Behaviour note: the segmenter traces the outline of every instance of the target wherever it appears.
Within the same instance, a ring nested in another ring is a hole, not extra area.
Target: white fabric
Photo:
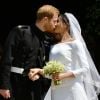
[[[80,42],[81,42],[82,46],[83,47],[79,49],[83,50],[86,54],[87,62],[89,66],[89,70],[86,74],[85,72],[84,78],[84,82],[85,88],[89,97],[91,98],[95,91],[98,95],[100,92],[100,76],[97,70],[93,61],[87,48],[84,40],[81,34],[81,29],[77,19],[70,13],[65,13],[65,16],[68,18],[70,26],[70,33],[74,38]]]
[[[50,98],[53,100],[98,100],[97,94],[95,93],[100,93],[100,77],[98,72],[87,49],[86,45],[81,35],[81,29],[79,24],[77,20],[73,15],[69,13],[65,13],[65,14],[69,20],[70,26],[70,31],[71,35],[77,40],[70,42],[60,43],[53,46],[51,50],[50,56],[50,60],[57,60],[59,61],[65,65],[65,70],[69,70],[73,72],[75,76],[75,78],[71,78],[63,80],[63,83],[61,85],[57,86],[56,87],[52,85],[47,94],[51,93],[51,98],[49,94],[44,100],[48,100]],[[95,85],[95,89],[94,87]]]
[[[24,69],[22,68],[15,67],[11,67],[11,72],[18,73],[19,74],[23,74]]]
[[[66,43],[62,43],[56,44],[56,45],[52,47],[50,55],[50,60],[55,60],[59,61],[65,65],[65,70],[68,71],[68,70],[73,72],[74,73],[76,77],[74,78],[72,78],[64,79],[61,85],[57,86],[52,85],[47,94],[50,94],[47,96],[46,94],[45,100],[50,100],[51,97],[51,99],[52,100],[98,100],[96,99],[88,99],[88,98],[86,94],[83,81],[83,76],[85,72],[86,74],[89,68],[87,61],[87,59],[85,55],[84,51],[83,51],[80,49],[82,45],[78,42],[80,41],[75,40],[75,41],[67,43],[66,41]],[[96,96],[96,94],[92,94],[95,96]],[[77,53],[74,53],[75,52]],[[50,95],[51,93],[51,96]]]

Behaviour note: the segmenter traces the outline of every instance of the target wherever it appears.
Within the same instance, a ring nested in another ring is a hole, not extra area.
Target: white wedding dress
[[[70,42],[65,42],[56,44],[53,46],[52,46],[50,54],[50,60],[55,60],[60,61],[63,65],[64,63],[65,68],[65,71],[69,71],[73,72],[73,73],[75,76],[75,78],[67,78],[63,80],[62,79],[62,84],[57,86],[56,86],[52,84],[47,93],[47,95],[46,95],[44,100],[89,100],[86,94],[83,81],[83,75],[88,72],[89,67],[87,61],[87,59],[85,55],[86,55],[82,48],[82,47],[81,43],[78,40],[74,40]]]

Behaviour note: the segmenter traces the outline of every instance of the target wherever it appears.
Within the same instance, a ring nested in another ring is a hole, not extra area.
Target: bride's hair
[[[68,32],[70,33],[70,26],[68,18],[63,14],[60,15],[60,16],[62,19],[63,23],[65,23],[67,27]]]

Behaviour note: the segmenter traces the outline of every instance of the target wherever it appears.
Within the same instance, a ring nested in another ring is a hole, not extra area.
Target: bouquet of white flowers
[[[64,65],[61,63],[57,61],[50,61],[47,63],[46,64],[43,68],[44,73],[43,71],[44,75],[48,75],[51,76],[56,73],[59,73],[64,72]],[[61,84],[61,80],[53,80],[54,84],[54,85],[58,85]]]

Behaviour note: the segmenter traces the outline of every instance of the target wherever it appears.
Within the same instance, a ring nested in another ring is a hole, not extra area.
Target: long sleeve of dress
[[[89,66],[87,60],[86,54],[83,48],[83,45],[82,44],[78,42],[76,46],[77,46],[76,49],[76,54],[77,54],[75,59],[77,59],[78,65],[77,63],[76,69],[72,71],[76,77],[85,73],[87,73],[87,72],[89,68]],[[75,51],[74,50],[74,52],[75,52]]]

